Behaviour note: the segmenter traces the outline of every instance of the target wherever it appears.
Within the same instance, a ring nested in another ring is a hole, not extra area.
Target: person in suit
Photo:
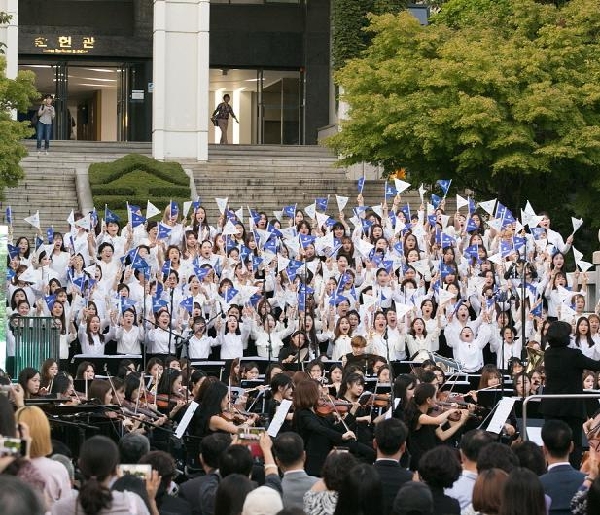
[[[304,450],[304,443],[301,437],[297,433],[291,432],[279,433],[273,444],[276,462],[283,474],[282,484],[284,508],[303,508],[303,496],[313,485],[318,479],[317,477],[308,475],[304,469],[304,465],[306,454]]]
[[[199,457],[204,473],[204,475],[191,479],[181,484],[179,494],[183,498],[187,500],[192,507],[191,515],[207,515],[214,512],[214,496],[206,496],[206,492],[215,492],[221,479],[218,470],[220,457],[231,443],[231,435],[222,433],[215,433],[202,439],[201,446],[201,451]]]
[[[481,449],[493,441],[492,436],[486,431],[479,429],[473,429],[464,434],[460,440],[459,449],[462,465],[462,471],[461,475],[454,483],[451,487],[445,490],[445,494],[458,500],[463,511],[471,504],[472,500],[473,491],[477,477],[477,460]]]
[[[546,385],[543,394],[582,394],[582,370],[600,371],[600,362],[589,358],[583,355],[580,349],[568,347],[570,340],[571,327],[569,323],[558,321],[550,323],[547,332],[547,339],[550,347],[546,350],[544,358],[546,373]],[[567,403],[564,399],[542,399],[541,410],[546,420],[557,419],[564,421],[571,428],[574,445],[570,458],[571,465],[576,468],[580,466],[582,451],[582,425],[586,418],[586,408],[585,399],[569,399]]]
[[[392,418],[381,421],[376,425],[374,433],[374,444],[376,451],[376,460],[373,466],[381,479],[382,487],[383,515],[389,515],[392,511],[394,500],[399,489],[407,482],[412,480],[412,473],[400,466],[400,459],[406,450],[406,441],[408,434],[408,430],[405,424],[401,421],[395,418]]]
[[[548,464],[548,472],[540,477],[542,484],[547,495],[551,498],[549,515],[571,515],[570,504],[571,500],[583,482],[585,475],[572,467],[569,461],[569,455],[573,449],[572,432],[569,426],[563,420],[547,420],[542,429],[543,450]]]

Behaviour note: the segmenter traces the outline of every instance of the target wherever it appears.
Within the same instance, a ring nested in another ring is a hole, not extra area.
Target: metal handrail
[[[600,393],[591,394],[585,394],[537,394],[526,397],[523,402],[522,414],[523,426],[523,434],[521,435],[524,441],[528,441],[527,430],[527,406],[528,402],[534,399],[600,399]]]

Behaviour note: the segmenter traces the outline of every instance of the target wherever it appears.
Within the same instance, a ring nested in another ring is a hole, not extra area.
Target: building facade
[[[57,113],[55,138],[100,141],[149,141],[158,135],[159,145],[173,146],[173,139],[186,139],[186,133],[204,132],[207,138],[194,146],[216,141],[219,136],[209,122],[210,114],[226,92],[241,123],[231,129],[230,142],[251,144],[316,144],[318,128],[329,124],[330,48],[330,0],[18,0],[18,69],[32,69],[38,77],[37,86],[41,92],[54,94]],[[199,157],[201,151],[188,156],[175,155],[166,148],[162,152],[164,157]]]

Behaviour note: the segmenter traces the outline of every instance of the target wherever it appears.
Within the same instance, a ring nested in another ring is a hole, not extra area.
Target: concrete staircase
[[[315,198],[330,195],[328,214],[337,215],[335,194],[351,197],[345,212],[349,218],[356,203],[356,180],[347,178],[346,169],[335,167],[336,159],[329,149],[316,146],[276,146],[272,145],[254,146],[234,145],[228,146],[210,145],[208,162],[182,161],[182,166],[193,173],[194,182],[211,223],[215,222],[219,214],[214,197],[229,197],[234,210],[247,205],[254,209],[265,210],[271,219],[272,211],[281,209],[285,205],[297,203],[300,209],[311,204]],[[26,175],[19,187],[6,190],[6,203],[12,205],[15,237],[22,234],[32,238],[34,229],[22,220],[39,209],[43,231],[52,224],[56,230],[67,230],[66,218],[71,210],[80,208],[76,187],[76,174],[86,171],[90,163],[111,161],[133,152],[151,156],[151,143],[84,142],[76,141],[52,141],[49,155],[37,155],[34,140],[27,140],[25,144],[30,153],[21,163]],[[384,181],[380,180],[367,180],[363,194],[367,205],[379,203],[383,200]],[[415,192],[404,197],[414,210],[420,202]]]

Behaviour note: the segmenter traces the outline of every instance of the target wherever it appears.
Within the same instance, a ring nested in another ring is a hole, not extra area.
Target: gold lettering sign
[[[53,54],[87,54],[94,49],[96,44],[95,37],[91,36],[67,35],[61,35],[56,37],[36,36],[33,42],[35,48],[40,49],[42,53]]]

